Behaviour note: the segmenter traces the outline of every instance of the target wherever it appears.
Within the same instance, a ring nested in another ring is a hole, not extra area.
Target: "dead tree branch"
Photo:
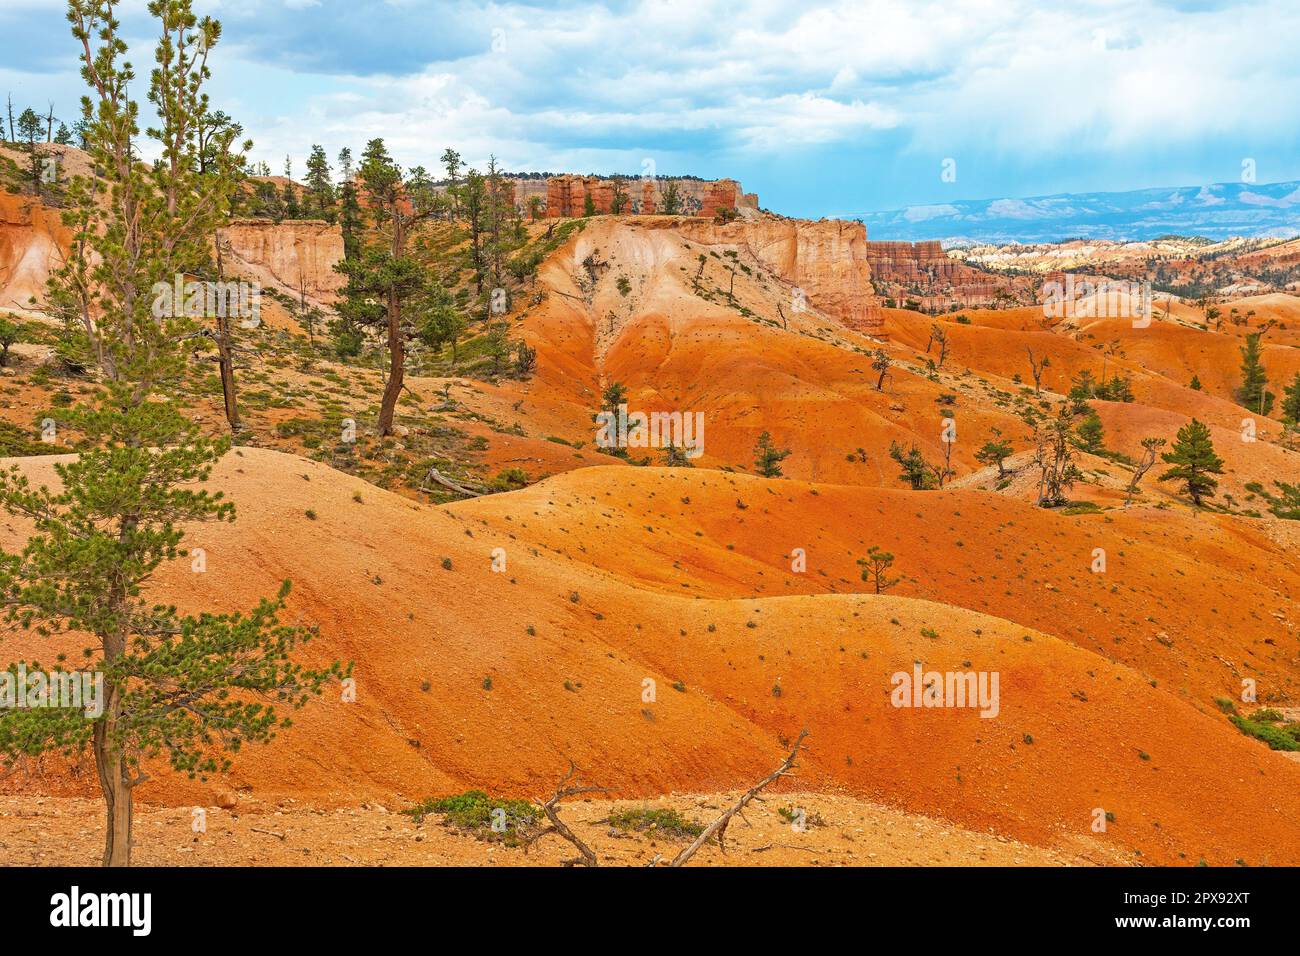
[[[426,476],[426,481],[431,481],[443,486],[460,494],[475,497],[483,495],[485,492],[481,490],[473,490],[450,480],[441,474],[436,467],[431,467]],[[433,489],[421,486],[420,490],[430,494]]]
[[[680,852],[670,863],[671,868],[684,865],[703,846],[716,835],[720,849],[725,852],[724,836],[726,828],[734,816],[741,815],[743,820],[743,810],[766,787],[789,772],[796,766],[795,759],[804,740],[809,734],[805,728],[798,735],[789,754],[777,769],[741,796],[736,803],[726,810],[706,828],[692,844]]]
[[[557,807],[561,800],[570,797],[592,793],[608,793],[607,788],[578,785],[577,780],[579,769],[571,759],[568,773],[557,788],[553,796],[544,802],[535,798],[549,821],[549,825],[531,837],[523,846],[526,854],[531,846],[550,833],[557,834],[574,846],[581,856],[561,862],[566,867],[581,865],[595,868],[599,865],[596,854],[559,817]]]

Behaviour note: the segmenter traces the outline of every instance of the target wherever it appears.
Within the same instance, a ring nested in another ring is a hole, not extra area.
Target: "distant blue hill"
[[[1019,199],[965,200],[861,215],[872,240],[945,240],[945,244],[1034,242],[1050,242],[1076,238],[1127,240],[1152,239],[1171,234],[1221,239],[1236,236],[1300,236],[1300,182],[1263,184],[1228,183],[1205,186],[1156,188],[1124,192],[1078,193]]]

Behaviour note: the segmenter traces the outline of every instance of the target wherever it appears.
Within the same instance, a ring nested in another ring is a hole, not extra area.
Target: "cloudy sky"
[[[220,18],[226,33],[214,56],[213,100],[241,120],[256,142],[255,154],[279,172],[288,153],[298,173],[311,143],[359,150],[370,137],[383,136],[401,162],[433,168],[448,144],[478,166],[493,152],[506,169],[733,176],[770,208],[790,215],[831,216],[955,200],[1237,181],[1251,159],[1260,183],[1300,179],[1300,3],[1295,0],[1070,0],[852,0],[824,3],[813,0],[642,0],[638,2],[481,3],[426,0],[195,0],[196,9]],[[81,83],[60,0],[0,0],[0,91],[11,90],[15,102],[73,117]],[[142,0],[129,0],[121,13],[141,73],[151,61],[152,30]]]

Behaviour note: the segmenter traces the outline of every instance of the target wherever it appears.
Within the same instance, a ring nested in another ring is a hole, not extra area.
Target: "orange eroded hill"
[[[307,657],[355,661],[358,701],[343,704],[334,691],[308,707],[275,745],[241,752],[229,785],[333,804],[379,795],[410,799],[471,785],[528,796],[554,783],[570,757],[622,796],[729,789],[768,772],[802,725],[813,734],[798,786],[843,789],[895,806],[1044,845],[1079,849],[1104,841],[1146,862],[1300,862],[1296,796],[1300,767],[1242,735],[1171,679],[1151,682],[1156,650],[1113,662],[1081,640],[955,606],[976,589],[958,556],[970,548],[992,584],[999,551],[1008,567],[996,583],[1013,590],[1017,557],[1056,571],[1052,581],[1024,583],[1023,616],[1046,601],[1038,585],[1052,583],[1051,604],[1086,624],[1106,585],[1069,558],[1103,519],[1060,519],[990,494],[870,492],[679,470],[585,469],[525,490],[439,509],[421,506],[300,458],[244,448],[224,458],[213,480],[240,505],[237,523],[196,528],[189,543],[206,551],[205,573],[179,561],[158,577],[157,592],[191,609],[248,606],[285,576],[295,580],[291,609],[322,628]],[[1158,556],[1150,527],[1233,576],[1233,597],[1265,618],[1276,602],[1270,587],[1293,589],[1295,566],[1277,568],[1278,583],[1249,585],[1250,539],[1231,524],[1205,518],[1204,541],[1186,545],[1193,519],[1143,513],[1117,522],[1108,581],[1137,593],[1109,607],[1112,618],[1145,605],[1173,628],[1180,592],[1169,588],[1196,565]],[[780,551],[807,540],[809,574],[849,592],[853,567],[849,537],[874,505],[879,531],[917,537],[915,549],[897,548],[909,581],[892,596],[826,593],[748,597],[759,570],[778,586]],[[986,720],[974,709],[897,708],[890,703],[891,676],[918,661],[927,669],[999,672],[998,716]],[[93,776],[83,764],[75,777],[52,761],[9,778],[8,786],[89,793]],[[163,776],[142,786],[141,798],[173,802],[201,799],[208,787]],[[8,659],[53,656],[31,635],[10,631],[1,643]],[[1214,636],[1257,663],[1271,666],[1256,632]],[[1172,630],[1171,661],[1199,638]],[[694,590],[675,587],[673,560],[701,584]],[[48,481],[51,459],[28,459],[21,467]],[[1189,688],[1213,673],[1189,664],[1183,677]],[[1097,809],[1114,817],[1104,835],[1091,830]],[[12,519],[4,524],[7,548],[26,532]],[[500,547],[508,563],[504,574],[491,571],[492,550]],[[1229,625],[1250,615],[1219,607]]]
[[[1265,533],[1273,519],[1248,520],[1147,507],[1073,516],[1057,514],[1011,498],[975,491],[912,492],[765,480],[710,471],[585,469],[518,492],[449,506],[454,513],[474,514],[532,546],[663,592],[712,599],[864,591],[857,562],[873,544],[893,553],[905,579],[892,593],[979,611],[1026,625],[1136,669],[1204,710],[1215,696],[1238,697],[1241,677],[1257,678],[1262,700],[1287,703],[1300,695],[1296,631],[1300,618],[1292,596],[1300,591],[1300,562]],[[806,573],[790,570],[796,547],[806,553]],[[1096,547],[1106,551],[1106,572],[1092,572]]]

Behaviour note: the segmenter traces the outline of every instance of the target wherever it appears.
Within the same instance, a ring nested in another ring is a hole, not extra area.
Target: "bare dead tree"
[[[1166,444],[1166,440],[1161,438],[1147,438],[1142,440],[1143,453],[1141,458],[1135,467],[1131,481],[1126,491],[1124,507],[1128,507],[1137,491],[1141,480],[1146,473],[1155,463],[1160,449]]]
[[[743,810],[751,802],[755,800],[763,789],[781,777],[788,774],[796,766],[795,760],[808,731],[803,728],[796,739],[790,752],[778,768],[746,792],[707,827],[692,844],[681,851],[670,863],[670,867],[680,867],[689,861],[699,849],[716,836],[720,849],[725,853],[725,831],[732,818],[738,815],[744,820]]]
[[[933,341],[939,345],[939,354],[937,364],[939,368],[943,367],[950,342],[947,331],[937,324],[932,327],[932,335]],[[929,350],[927,346],[927,354]]]
[[[956,474],[952,467],[952,453],[955,442],[951,441],[943,441],[944,462],[942,468],[934,468],[938,482],[939,487],[942,488],[947,480],[953,477]]]
[[[552,796],[544,802],[535,798],[549,821],[549,825],[532,836],[524,845],[525,854],[532,845],[551,833],[555,833],[573,845],[580,856],[561,862],[566,867],[581,865],[591,867],[600,866],[595,852],[560,819],[557,808],[562,799],[585,794],[609,792],[606,788],[580,785],[578,781],[579,769],[571,759],[568,772]]]
[[[1050,356],[1044,356],[1041,361],[1036,362],[1031,348],[1026,348],[1028,356],[1035,388],[1035,395],[1041,394],[1041,379],[1044,369],[1050,366]]]

